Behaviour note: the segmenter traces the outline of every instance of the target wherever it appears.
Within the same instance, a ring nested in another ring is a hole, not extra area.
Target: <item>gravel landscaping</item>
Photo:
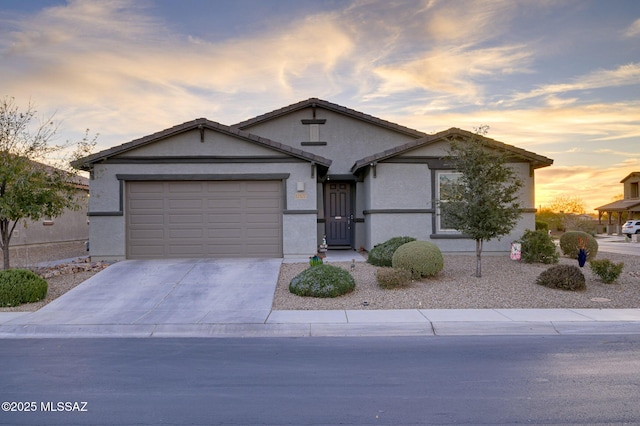
[[[364,262],[356,262],[355,269],[351,271],[351,262],[331,264],[350,270],[356,282],[355,292],[332,299],[302,297],[291,294],[287,288],[291,279],[310,265],[307,264],[282,264],[273,306],[277,310],[381,309],[451,309],[542,308],[640,308],[640,260],[637,256],[608,253],[599,253],[597,258],[626,264],[622,273],[615,284],[604,284],[586,265],[582,270],[586,279],[587,291],[573,292],[547,288],[534,283],[539,274],[552,265],[532,264],[510,260],[508,254],[503,256],[482,256],[482,278],[475,278],[475,255],[444,255],[444,269],[436,277],[413,282],[409,287],[398,289],[383,289],[378,286],[375,276],[376,267]],[[576,260],[560,257],[560,263],[578,265]]]
[[[356,282],[355,292],[335,298],[328,299],[297,296],[289,292],[288,285],[293,277],[308,267],[308,263],[282,263],[272,309],[283,310],[375,309],[455,309],[476,308],[481,309],[496,308],[640,308],[640,259],[636,256],[601,252],[597,259],[609,259],[613,262],[625,262],[624,270],[615,284],[603,284],[587,265],[582,270],[586,278],[587,291],[573,292],[551,289],[535,284],[537,276],[552,265],[532,264],[510,260],[508,256],[484,256],[482,260],[483,278],[475,278],[475,256],[444,254],[445,267],[436,277],[413,282],[409,287],[400,289],[383,289],[378,286],[375,277],[376,267],[364,262],[357,262],[353,271],[350,262],[332,264],[350,271]],[[60,275],[47,278],[49,286],[47,297],[39,302],[6,308],[0,308],[0,312],[36,311],[94,275],[97,271],[93,270]],[[575,260],[560,257],[560,264],[578,264]]]

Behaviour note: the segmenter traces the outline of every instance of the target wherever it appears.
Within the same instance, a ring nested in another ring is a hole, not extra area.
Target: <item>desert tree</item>
[[[568,214],[575,214],[579,215],[584,214],[586,210],[584,201],[578,196],[574,196],[563,194],[555,196],[551,201],[546,207],[550,210],[554,212]]]
[[[83,139],[75,143],[67,142],[60,144],[53,144],[59,127],[52,116],[44,119],[38,117],[36,107],[30,102],[23,110],[17,105],[14,98],[7,96],[0,100],[0,247],[3,253],[3,267],[7,270],[10,266],[10,241],[17,224],[24,220],[39,220],[44,217],[57,217],[67,209],[79,209],[81,205],[77,196],[77,177],[70,165],[70,160],[78,158],[89,153],[95,145],[97,136],[90,140],[88,129]]]
[[[522,183],[515,171],[507,165],[508,155],[484,137],[489,129],[484,126],[477,129],[472,138],[452,141],[446,159],[454,171],[460,172],[459,178],[450,182],[437,201],[442,221],[446,221],[448,228],[455,229],[476,242],[476,277],[482,277],[481,258],[484,242],[495,238],[499,239],[512,231],[522,214],[519,199],[519,193]]]

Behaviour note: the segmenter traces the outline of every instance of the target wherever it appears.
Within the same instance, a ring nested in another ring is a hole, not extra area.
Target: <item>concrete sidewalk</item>
[[[210,323],[106,324],[17,324],[27,313],[0,313],[0,338],[74,338],[119,337],[145,338],[152,337],[270,337],[409,336],[549,335],[600,334],[640,334],[640,309],[506,309],[420,310],[399,310],[271,311],[266,321],[259,323]]]

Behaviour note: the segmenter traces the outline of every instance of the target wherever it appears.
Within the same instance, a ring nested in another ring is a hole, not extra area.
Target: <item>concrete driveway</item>
[[[277,282],[282,259],[182,259],[176,260],[134,260],[118,262],[99,273],[36,312],[21,316],[9,323],[13,324],[107,325],[130,324],[206,324],[229,323],[264,323],[269,315]]]

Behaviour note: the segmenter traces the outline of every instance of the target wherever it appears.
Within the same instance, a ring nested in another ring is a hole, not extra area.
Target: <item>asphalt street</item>
[[[0,356],[0,394],[3,403],[0,424],[95,425],[100,424],[179,425],[310,425],[333,424],[386,425],[463,424],[640,424],[640,335],[581,336],[392,337],[365,338],[149,339],[33,339],[5,340]]]

